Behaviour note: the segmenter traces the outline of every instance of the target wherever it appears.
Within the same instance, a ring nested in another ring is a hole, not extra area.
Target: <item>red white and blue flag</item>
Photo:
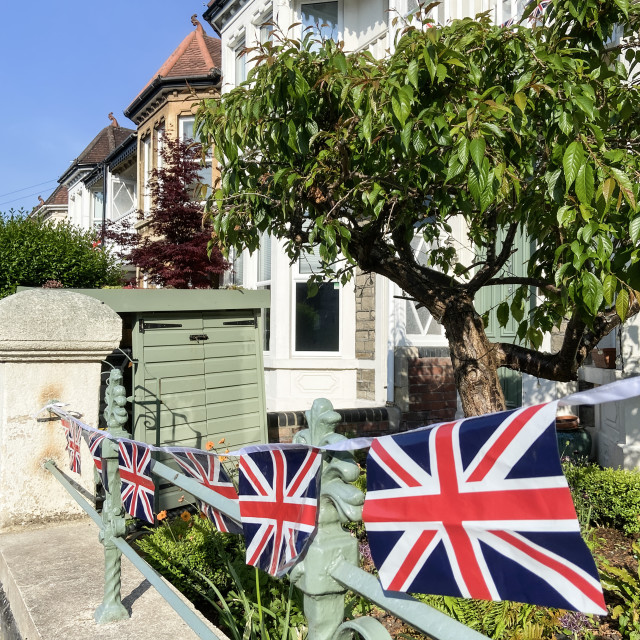
[[[95,466],[101,477],[103,486],[107,488],[106,476],[103,472],[101,455],[102,451],[102,443],[106,436],[104,433],[92,431],[84,431],[83,435],[95,464]]]
[[[556,403],[551,403],[438,425],[404,434],[376,438],[370,451],[367,466],[367,492],[363,515],[373,557],[384,589],[446,595],[489,600],[511,600],[600,614],[607,613],[594,561],[582,539],[570,492],[560,464],[555,433]]]
[[[70,470],[76,473],[81,473],[81,451],[80,451],[82,436],[82,428],[76,422],[72,421],[66,425],[63,425],[65,430],[67,443],[66,448],[69,455]]]
[[[119,442],[119,466],[121,481],[121,492],[123,504],[127,512],[132,516],[146,521],[153,524],[154,520],[153,508],[155,487],[150,474],[151,450],[137,442],[124,440]]]
[[[318,483],[322,460],[322,455],[318,449],[306,447],[251,452],[241,456],[239,471],[239,505],[247,549],[246,554],[246,564],[258,567],[275,576],[283,575],[293,564],[305,547],[316,526]]]
[[[186,451],[171,451],[172,456],[184,471],[204,486],[224,497],[237,502],[238,498],[237,491],[223,467],[217,454],[199,453]],[[205,502],[200,502],[200,511],[210,519],[219,531],[233,533],[242,533],[242,527]]]

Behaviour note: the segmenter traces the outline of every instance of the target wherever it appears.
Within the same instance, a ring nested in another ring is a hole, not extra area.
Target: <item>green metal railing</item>
[[[391,636],[377,618],[365,617],[344,621],[345,593],[350,589],[435,640],[478,640],[487,637],[454,620],[445,614],[405,594],[385,592],[376,577],[359,568],[358,541],[343,529],[343,523],[361,520],[364,494],[351,483],[358,477],[360,471],[350,452],[324,452],[320,485],[318,529],[304,556],[291,570],[290,579],[304,593],[304,610],[308,625],[310,640],[345,640],[357,634],[367,640],[385,640]],[[44,465],[61,483],[100,528],[99,537],[105,548],[105,577],[104,598],[95,613],[96,622],[103,623],[126,619],[130,616],[122,604],[120,590],[121,556],[125,555],[158,591],[199,637],[206,640],[218,637],[175,593],[158,573],[144,561],[124,539],[126,524],[121,497],[117,441],[104,438],[102,446],[102,463],[106,468],[108,488],[101,516],[50,460]],[[318,399],[306,414],[308,428],[295,435],[294,442],[318,446],[332,444],[345,438],[334,431],[341,418],[327,399]],[[152,464],[152,473],[175,485],[239,523],[239,505],[203,486],[195,480],[155,460]],[[115,369],[110,372],[106,395],[105,417],[109,432],[116,438],[129,435],[122,428],[127,419],[125,390],[120,370]]]

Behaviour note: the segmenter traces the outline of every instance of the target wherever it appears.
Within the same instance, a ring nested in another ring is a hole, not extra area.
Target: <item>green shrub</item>
[[[301,637],[306,633],[306,621],[303,614],[302,596],[297,589],[292,589],[288,579],[276,579],[245,564],[245,544],[242,536],[218,532],[208,520],[198,517],[188,517],[183,515],[185,519],[179,518],[149,531],[149,535],[138,540],[137,544],[148,562],[197,605],[208,603],[217,611],[219,617],[217,621],[232,638],[286,638],[290,640]]]
[[[622,530],[627,536],[640,532],[640,471],[606,468],[601,468],[594,464],[583,466],[565,463],[563,469],[571,490],[578,513],[590,509],[590,519],[593,524],[612,527]]]
[[[52,224],[37,217],[29,218],[13,213],[8,217],[0,216],[0,299],[15,292],[17,286],[41,286],[48,281],[56,281],[65,287],[78,287],[95,288],[107,285],[121,285],[122,273],[117,260],[109,251],[98,248],[95,244],[97,237],[94,231],[83,231],[66,223]]]

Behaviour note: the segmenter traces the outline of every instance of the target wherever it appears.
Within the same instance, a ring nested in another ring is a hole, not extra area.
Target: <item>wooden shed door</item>
[[[260,442],[266,442],[267,437],[261,345],[256,317],[251,309],[233,311],[154,314],[140,318],[134,332],[134,352],[138,359],[134,381],[134,438],[159,446],[184,446],[204,449],[209,440],[216,445],[218,452]],[[177,507],[180,490],[161,487],[157,509]],[[158,460],[176,466],[167,456],[157,455]]]

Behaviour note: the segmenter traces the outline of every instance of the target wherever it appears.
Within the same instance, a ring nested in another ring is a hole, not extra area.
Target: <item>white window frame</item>
[[[246,52],[239,56],[239,53],[247,47],[246,36],[243,32],[242,36],[235,40],[231,47],[232,51],[234,83],[234,86],[238,86],[247,79],[248,73],[248,63]],[[242,72],[243,78],[239,80],[239,65],[241,60],[242,62]]]
[[[129,178],[124,178],[113,174],[111,181],[111,193],[110,200],[111,220],[116,221],[129,217],[137,208],[137,184],[135,179]],[[116,192],[119,192],[123,188],[132,194],[132,204],[129,210],[125,212],[117,212],[116,205]]]
[[[302,5],[313,4],[318,4],[330,2],[334,2],[337,4],[338,28],[337,41],[344,41],[344,21],[343,0],[298,0],[296,4],[295,14],[296,12],[295,21],[302,23]],[[304,26],[301,24],[299,28],[301,36],[302,37]]]
[[[338,351],[305,351],[296,349],[297,303],[296,305],[297,288],[297,284],[307,282],[311,273],[300,273],[300,260],[304,260],[306,256],[302,255],[291,268],[291,279],[292,285],[291,298],[292,302],[291,307],[291,352],[293,357],[298,358],[310,357],[311,358],[331,358],[342,357],[344,349],[343,338],[343,330],[344,288],[337,281],[325,280],[324,283],[333,284],[338,290]]]
[[[103,220],[105,219],[104,198],[104,193],[102,189],[89,189],[90,199],[90,215],[91,227],[95,229],[102,227]],[[100,199],[102,204],[101,211],[99,218],[96,217],[96,202]]]
[[[271,291],[273,275],[274,238],[264,231],[261,235],[259,250],[256,251],[255,272],[257,290],[267,290]],[[263,246],[268,242],[269,250],[269,278],[261,278],[261,267],[263,255]],[[273,338],[271,335],[271,326],[269,328],[270,337],[269,342],[269,348],[266,348],[266,342],[263,338],[264,353],[271,353]],[[262,308],[262,320],[265,334],[267,329],[266,320],[266,312],[271,313],[271,309]],[[274,249],[278,250],[277,245]],[[271,325],[271,316],[270,317],[270,325]]]
[[[149,214],[151,207],[151,195],[149,189],[149,184],[151,172],[151,135],[148,134],[141,139],[143,168],[142,169],[142,192],[143,196],[142,203],[142,207],[145,217]]]

